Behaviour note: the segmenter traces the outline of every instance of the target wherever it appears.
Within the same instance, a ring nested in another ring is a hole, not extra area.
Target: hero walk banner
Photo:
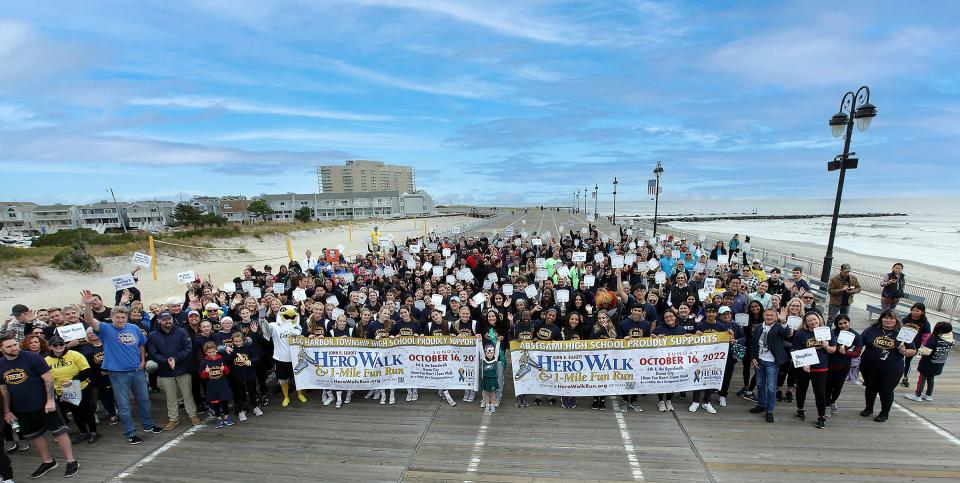
[[[516,395],[529,394],[567,396],[586,396],[665,393],[721,387],[729,349],[729,333],[707,333],[702,335],[669,336],[654,338],[578,340],[566,341],[511,341],[512,370]]]
[[[473,337],[431,336],[416,336],[378,339],[290,337],[290,343],[297,389],[321,389],[350,390],[415,388],[432,389],[475,389],[478,385],[480,341]]]

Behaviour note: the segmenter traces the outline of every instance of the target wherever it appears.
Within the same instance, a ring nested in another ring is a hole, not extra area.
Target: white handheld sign
[[[802,322],[801,317],[795,316],[787,316],[787,326],[793,330],[797,330],[800,326]]]
[[[132,263],[137,266],[141,267],[146,268],[150,267],[152,260],[152,256],[138,252],[135,252],[132,259]]]
[[[904,326],[900,330],[897,337],[897,341],[901,342],[910,343],[914,341],[918,331],[912,327],[908,327]]]
[[[819,358],[815,348],[808,348],[791,352],[791,356],[795,367],[804,367],[819,363]]]
[[[828,341],[831,339],[832,333],[830,328],[825,326],[819,326],[814,328],[814,332],[815,338],[818,342],[824,341]]]
[[[178,284],[187,284],[192,283],[196,278],[196,274],[192,271],[188,271],[186,272],[182,272],[177,274]]]
[[[735,316],[735,320],[738,325],[743,326],[747,326],[749,323],[749,315],[745,313],[737,313]]]
[[[568,302],[570,297],[570,295],[569,290],[559,290],[556,292],[556,296],[557,302],[564,303]]]
[[[837,339],[837,344],[842,345],[847,347],[851,347],[854,343],[855,339],[855,333],[845,330],[839,332]]]
[[[66,342],[71,342],[69,341],[84,339],[86,335],[86,331],[82,323],[77,323],[68,325],[61,326],[56,329],[61,338]]]
[[[513,294],[514,290],[514,286],[511,284],[504,284],[502,287],[502,291],[504,295],[509,296]]]
[[[111,280],[114,286],[116,291],[118,291],[129,288],[135,287],[136,283],[134,279],[133,275],[128,273],[123,275],[112,277]]]

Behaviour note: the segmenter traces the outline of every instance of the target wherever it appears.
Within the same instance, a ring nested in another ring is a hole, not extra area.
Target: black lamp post
[[[656,178],[655,189],[655,215],[653,233],[655,237],[657,235],[658,217],[658,205],[660,190],[659,184],[660,182],[660,177],[664,170],[660,161],[658,161],[657,165],[653,172],[654,172]]]
[[[612,219],[613,223],[613,225],[616,225],[616,196],[617,192],[616,189],[618,182],[616,176],[613,181],[613,215]]]
[[[598,191],[599,189],[598,184],[595,184],[594,197],[595,202],[594,219],[596,220],[598,217]]]
[[[823,264],[823,269],[820,278],[822,282],[828,282],[832,271],[833,251],[846,169],[856,169],[859,159],[851,157],[850,146],[854,123],[860,131],[866,131],[877,113],[876,107],[870,103],[870,89],[866,86],[862,86],[855,92],[848,91],[842,98],[839,112],[832,116],[829,122],[834,137],[839,137],[845,133],[845,137],[843,154],[828,163],[828,171],[840,170],[834,209],[832,218],[828,244]]]
[[[579,209],[579,190],[574,192],[575,199],[575,203],[574,212],[576,213]]]
[[[583,189],[583,198],[584,204],[583,213],[585,214],[587,211],[587,198],[588,188]]]

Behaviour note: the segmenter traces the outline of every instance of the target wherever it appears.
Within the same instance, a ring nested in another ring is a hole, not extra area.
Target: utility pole
[[[124,233],[127,234],[127,229],[125,221],[124,223],[124,218],[119,205],[117,201],[113,190],[110,187],[108,190],[112,196],[115,207],[117,211],[117,215],[118,221],[122,228]]]

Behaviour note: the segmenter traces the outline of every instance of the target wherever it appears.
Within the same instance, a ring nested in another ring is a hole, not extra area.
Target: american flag
[[[648,194],[651,195],[655,195],[657,191],[657,184],[656,180],[648,180]]]

